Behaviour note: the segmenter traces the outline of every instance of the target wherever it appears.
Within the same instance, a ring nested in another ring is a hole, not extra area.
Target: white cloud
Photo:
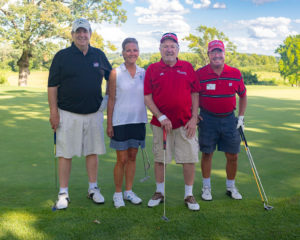
[[[148,8],[142,7],[136,7],[135,9],[136,11],[134,15],[137,16],[149,15],[151,14],[155,15],[174,14],[184,14],[188,12],[188,11],[184,9],[183,4],[182,6],[178,0],[148,0],[149,4],[149,6]]]
[[[137,19],[137,23],[151,26],[155,27],[159,27],[162,32],[166,32],[171,31],[177,33],[185,33],[190,31],[190,27],[185,20],[183,16],[184,14],[189,13],[178,0],[148,0],[149,4],[148,8],[142,7],[136,7],[135,9],[136,11],[134,15],[138,17]]]
[[[211,1],[209,0],[199,0],[200,3],[195,3],[194,0],[185,0],[186,3],[193,6],[193,8],[198,9],[203,8],[207,8],[211,5]]]
[[[246,20],[241,20],[231,24],[229,28],[228,28],[231,33],[232,37],[229,38],[238,46],[237,52],[253,53],[271,55],[275,55],[275,50],[283,41],[288,35],[293,35],[297,34],[296,29],[292,27],[292,23],[296,21],[289,18],[279,17],[278,18],[272,17],[261,17],[256,19]]]
[[[214,4],[213,7],[213,8],[218,9],[225,9],[226,8],[226,4],[224,3],[220,3],[218,2]]]
[[[252,2],[258,5],[259,5],[269,2],[278,1],[276,0],[252,0]]]
[[[241,38],[234,38],[230,39],[238,46],[238,52],[247,53],[252,53],[270,55],[275,55],[275,50],[282,42],[282,40],[278,39],[255,39],[247,37],[243,37]]]
[[[238,23],[247,28],[249,34],[251,38],[265,38],[269,39],[279,37],[286,36],[294,33],[290,28],[291,19],[282,17],[277,18],[273,17],[261,17],[256,19],[250,20],[244,20],[238,21]]]
[[[300,23],[300,19],[295,19],[294,22],[296,23]]]
[[[131,4],[135,3],[135,0],[124,0],[127,2]]]
[[[198,3],[193,4],[193,8],[197,9],[204,8],[208,8],[210,6],[211,2],[210,0],[200,0],[200,3],[196,4]]]
[[[129,33],[124,32],[121,28],[115,25],[105,24],[93,24],[92,27],[95,31],[103,37],[105,41],[109,41],[113,44],[119,49],[121,48],[121,44],[124,39],[128,37],[131,37]]]

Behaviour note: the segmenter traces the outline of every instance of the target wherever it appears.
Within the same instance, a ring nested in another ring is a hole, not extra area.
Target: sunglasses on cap
[[[171,39],[177,43],[178,43],[178,39],[176,34],[174,33],[169,33],[171,32],[163,34],[161,40],[160,39],[161,44],[165,39]]]

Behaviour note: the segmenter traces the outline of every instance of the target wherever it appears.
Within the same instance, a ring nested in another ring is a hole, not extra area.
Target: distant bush
[[[236,67],[242,71],[251,71],[255,72],[259,71],[276,72],[278,72],[278,64],[270,64],[268,65],[260,65],[248,66],[250,65],[246,66],[238,66]]]
[[[276,84],[275,80],[269,80],[267,81],[259,81],[258,85],[275,86],[279,85],[277,84]]]
[[[253,71],[241,71],[242,75],[243,75],[244,83],[247,85],[252,85],[259,84],[257,74],[252,72]]]
[[[7,77],[5,73],[6,72],[1,72],[0,70],[0,85],[5,84],[8,82]]]

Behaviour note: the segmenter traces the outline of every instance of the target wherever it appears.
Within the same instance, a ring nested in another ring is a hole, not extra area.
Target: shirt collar
[[[216,74],[213,70],[210,64],[208,64],[208,74]],[[229,65],[224,64],[224,67],[222,72],[221,75],[226,72],[228,72],[229,67],[227,66]]]
[[[71,48],[74,53],[81,53],[82,55],[82,51],[80,51],[76,45],[75,46],[74,42],[72,42]],[[93,47],[90,46],[90,43],[89,46],[88,51],[86,55],[91,54],[94,52]]]
[[[123,71],[127,71],[125,64],[126,63],[122,63],[120,66],[120,69]],[[137,65],[136,66],[136,73],[142,72],[144,70],[142,68]]]
[[[161,57],[161,59],[159,63],[161,66],[161,67],[166,68],[171,68],[170,66],[165,63]],[[177,62],[176,63],[172,68],[180,67],[182,67],[183,66],[182,61],[177,58]]]

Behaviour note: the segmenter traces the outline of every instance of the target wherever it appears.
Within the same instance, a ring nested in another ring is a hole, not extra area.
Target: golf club
[[[57,165],[56,150],[56,132],[54,132],[54,172],[55,176],[54,174],[55,178],[55,187],[56,193],[58,189],[57,182]],[[55,211],[56,209],[56,202],[55,202],[52,208],[52,211]]]
[[[56,150],[56,132],[54,132],[54,164],[55,170],[54,168],[55,172],[55,189],[58,190],[57,181],[57,165]]]
[[[167,136],[165,128],[163,128],[163,143],[164,159],[164,213],[162,217],[162,218],[164,221],[168,221],[170,220],[166,217],[165,208],[166,197],[165,184],[166,186],[165,177],[165,172],[166,156],[166,144]]]
[[[150,178],[149,174],[148,176],[148,171],[150,167],[150,164],[147,152],[142,148],[141,149],[141,150],[143,161],[145,176],[144,178],[140,179],[140,182],[144,182]],[[146,156],[147,162],[145,162],[145,159],[144,155]]]
[[[273,206],[271,206],[268,204],[268,200],[266,195],[262,184],[259,176],[254,162],[249,148],[247,142],[244,132],[241,126],[240,128],[238,129],[245,147],[246,152],[249,160],[254,177],[256,182],[261,199],[264,205],[264,209],[267,210],[272,210],[273,208]]]

